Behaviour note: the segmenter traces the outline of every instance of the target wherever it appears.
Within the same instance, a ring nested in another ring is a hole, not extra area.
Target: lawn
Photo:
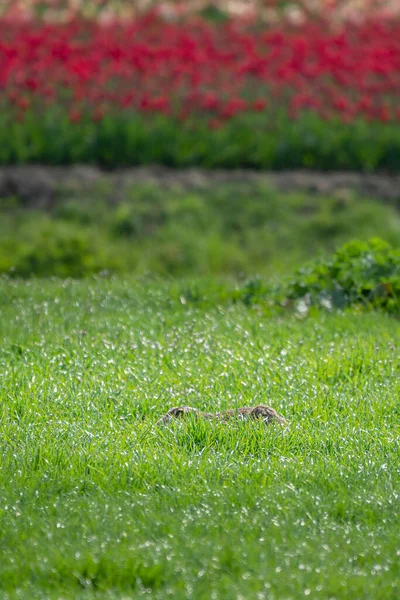
[[[398,536],[399,447],[399,320],[377,313],[316,313],[304,320],[292,315],[268,317],[255,308],[229,304],[201,307],[179,302],[179,283],[98,278],[80,281],[0,281],[1,354],[0,595],[2,599],[168,598],[291,599],[301,598],[394,600],[400,596],[400,546]],[[169,427],[156,427],[156,421],[170,406],[188,404],[208,411],[259,403],[269,403],[291,422],[286,429],[276,425],[266,428],[260,423],[177,423]]]

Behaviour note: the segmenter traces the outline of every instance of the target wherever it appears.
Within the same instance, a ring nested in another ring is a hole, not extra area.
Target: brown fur
[[[283,424],[287,424],[287,421],[273,409],[264,405],[260,405],[253,407],[244,407],[222,411],[217,413],[212,413],[204,412],[189,406],[184,406],[171,408],[157,423],[159,425],[170,421],[175,418],[184,418],[185,416],[192,415],[197,418],[201,418],[209,420],[217,420],[228,421],[235,418],[244,419],[250,418],[263,420],[265,424],[269,424],[271,422],[277,422]]]

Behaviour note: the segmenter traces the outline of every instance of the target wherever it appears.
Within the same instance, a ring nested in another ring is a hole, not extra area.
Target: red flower
[[[92,116],[92,120],[95,122],[99,122],[105,116],[105,112],[104,108],[100,107],[98,107],[93,111]]]
[[[219,130],[223,125],[222,121],[216,118],[215,119],[211,119],[208,123],[209,128],[213,130]]]
[[[253,108],[256,112],[264,112],[267,107],[267,103],[265,100],[259,99],[255,101],[254,102],[252,106]]]
[[[25,110],[26,110],[29,108],[31,103],[30,102],[29,98],[28,98],[24,96],[17,98],[16,102],[20,109]]]
[[[80,122],[82,118],[82,114],[80,110],[74,108],[69,111],[69,119],[71,123],[78,123]]]
[[[381,106],[378,111],[378,116],[379,120],[385,123],[391,120],[391,112],[389,107],[387,106]]]
[[[222,118],[227,118],[227,119],[231,118],[237,114],[244,111],[247,106],[246,102],[238,98],[236,98],[229,101],[222,109],[220,114]]]

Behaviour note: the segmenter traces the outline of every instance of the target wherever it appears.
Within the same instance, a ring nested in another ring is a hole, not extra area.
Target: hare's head
[[[265,423],[269,423],[274,421],[286,425],[289,423],[272,408],[265,405],[257,405],[251,412],[251,417],[264,420]]]

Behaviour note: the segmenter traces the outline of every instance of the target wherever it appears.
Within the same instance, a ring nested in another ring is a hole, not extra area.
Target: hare
[[[265,405],[259,405],[254,407],[244,407],[222,411],[217,413],[212,413],[204,412],[189,406],[184,406],[171,408],[157,423],[157,425],[170,422],[173,418],[183,418],[188,415],[192,415],[198,418],[213,420],[228,421],[235,418],[244,419],[262,419],[266,425],[272,422],[276,422],[287,425],[287,421],[273,409]]]

